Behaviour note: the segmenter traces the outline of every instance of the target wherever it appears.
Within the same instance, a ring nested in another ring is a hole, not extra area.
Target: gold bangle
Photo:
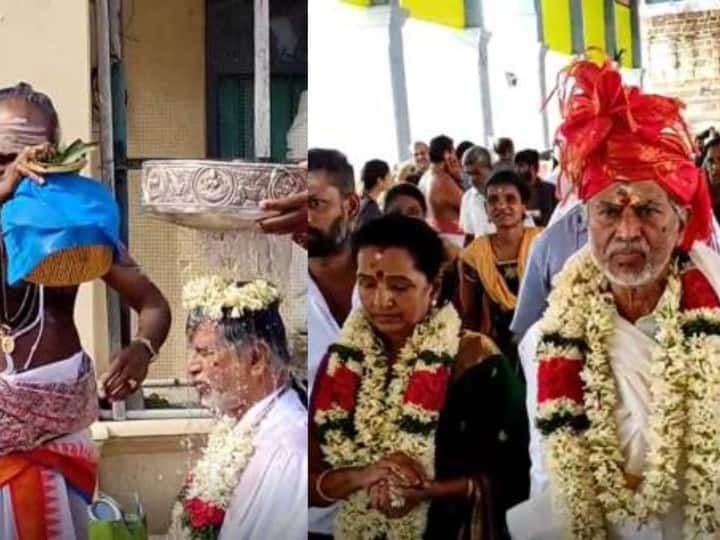
[[[330,469],[326,469],[319,474],[316,480],[315,485],[315,489],[318,495],[326,502],[331,503],[335,503],[338,499],[327,496],[324,492],[321,487],[322,481],[325,477],[328,474],[333,471]]]

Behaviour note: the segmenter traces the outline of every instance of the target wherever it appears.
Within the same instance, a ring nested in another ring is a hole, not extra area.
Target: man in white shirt
[[[460,214],[460,226],[467,236],[466,242],[478,236],[491,234],[495,232],[495,227],[488,219],[485,206],[484,187],[491,174],[491,157],[488,150],[479,146],[472,146],[463,155],[462,162],[463,172],[471,178],[472,187],[466,191],[462,198]],[[525,227],[535,227],[532,217],[527,216],[524,222]]]
[[[196,279],[185,287],[183,298],[188,315],[186,326],[190,344],[189,377],[200,395],[201,403],[222,415],[209,435],[207,447],[193,469],[175,511],[172,535],[184,537],[195,535],[225,540],[304,539],[307,535],[307,411],[291,384],[288,367],[290,362],[285,327],[279,312],[280,297],[276,288],[263,280],[239,283],[215,277]]]
[[[353,308],[353,293],[356,281],[356,264],[352,255],[350,236],[359,212],[359,199],[355,189],[353,169],[341,151],[326,149],[310,149],[308,153],[308,181],[309,199],[308,222],[308,268],[310,276],[308,288],[308,388],[311,395],[317,370],[328,348],[337,338],[343,323]],[[309,509],[309,530],[312,535],[328,536],[332,535],[335,507]]]

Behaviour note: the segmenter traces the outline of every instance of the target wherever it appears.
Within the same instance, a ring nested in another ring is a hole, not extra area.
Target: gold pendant
[[[13,354],[15,347],[15,341],[13,337],[7,335],[5,335],[0,338],[0,347],[5,354]]]
[[[7,325],[3,325],[0,328],[0,347],[5,354],[12,354],[15,349],[15,340],[10,334],[11,329]]]

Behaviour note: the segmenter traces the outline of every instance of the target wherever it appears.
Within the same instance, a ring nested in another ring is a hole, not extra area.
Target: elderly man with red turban
[[[530,500],[510,511],[507,519],[514,539],[645,539],[720,538],[720,257],[706,245],[711,232],[711,206],[705,174],[694,165],[692,139],[680,114],[681,102],[622,85],[619,73],[612,65],[578,61],[566,70],[567,79],[561,87],[563,170],[576,184],[587,215],[589,244],[571,258],[557,277],[543,318],[537,353],[537,373],[528,377],[528,393],[535,401],[530,408],[542,444],[533,449],[533,467],[544,469],[546,481],[534,483]]]

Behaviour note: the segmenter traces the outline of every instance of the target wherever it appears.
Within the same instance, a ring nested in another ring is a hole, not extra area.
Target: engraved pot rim
[[[295,163],[270,163],[232,160],[169,159],[165,160],[149,160],[143,163],[141,205],[144,212],[152,217],[176,224],[193,228],[217,230],[236,230],[255,227],[256,220],[274,216],[278,213],[260,210],[260,200],[278,198],[298,193],[306,189],[306,174],[304,168]]]

